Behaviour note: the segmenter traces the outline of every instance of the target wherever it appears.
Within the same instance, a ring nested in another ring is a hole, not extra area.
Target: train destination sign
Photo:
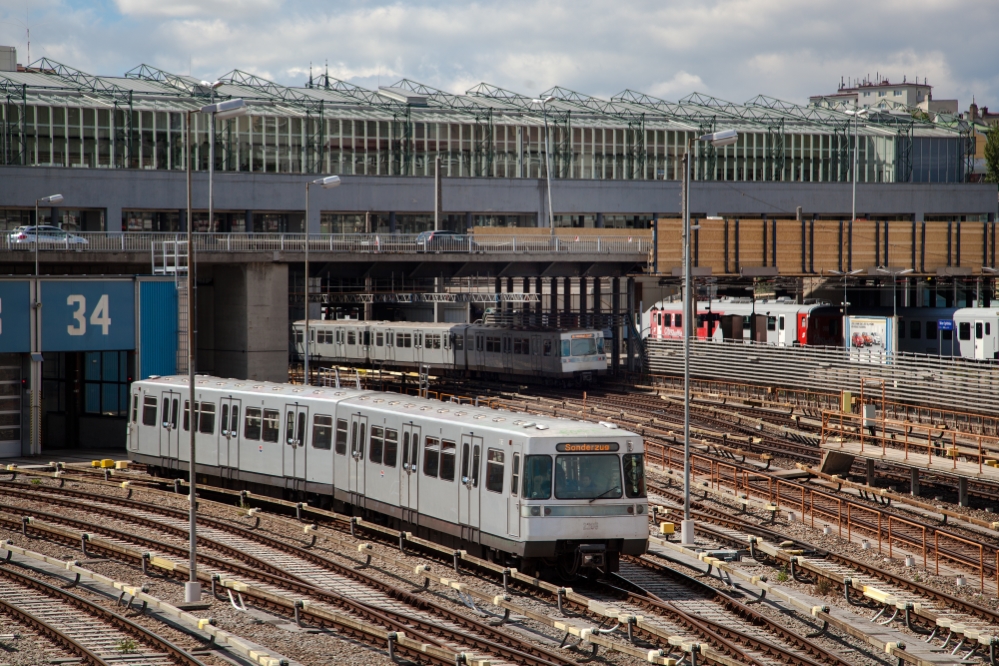
[[[618,443],[560,443],[556,445],[557,452],[614,452],[618,451],[620,447]]]

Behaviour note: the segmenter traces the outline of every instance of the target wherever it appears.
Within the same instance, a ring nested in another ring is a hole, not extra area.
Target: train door
[[[986,359],[985,352],[985,341],[984,330],[985,324],[983,320],[975,320],[974,325],[975,332],[974,341],[975,359],[982,360]]]
[[[230,398],[222,398],[220,408],[221,412],[218,448],[219,454],[219,465],[223,467],[231,467],[238,468],[239,436],[239,421],[241,400]]]
[[[787,346],[787,333],[786,318],[784,314],[780,314],[777,318],[777,341],[779,346]]]
[[[344,343],[345,345],[345,332],[343,326],[337,326],[334,331],[333,352],[333,356],[338,359],[343,358],[345,355]]]
[[[502,336],[502,364],[505,371],[511,371],[513,368],[512,339],[512,334],[507,333]]]
[[[424,335],[422,331],[417,331],[412,332],[412,338],[413,348],[411,357],[414,363],[418,366],[423,363],[425,358],[423,340]]]
[[[522,445],[518,443],[513,445],[511,449],[512,458],[511,465],[511,479],[510,494],[507,500],[508,504],[507,513],[507,531],[509,536],[516,537],[520,536],[520,485],[521,468],[523,463],[522,458]]]
[[[536,372],[542,371],[543,367],[541,352],[542,344],[540,335],[532,335],[530,339],[531,369]]]
[[[178,415],[180,399],[180,393],[171,391],[166,391],[161,394],[161,420],[160,455],[175,460],[180,460],[179,449],[180,432],[178,426]]]
[[[283,448],[284,454],[283,467],[285,477],[303,481],[305,478],[307,445],[308,407],[296,404],[286,404],[285,413],[285,434]]]
[[[349,450],[350,458],[347,463],[348,471],[348,490],[351,494],[351,503],[357,503],[356,498],[365,494],[364,460],[364,455],[368,420],[366,416],[359,414],[351,414],[350,429]]]
[[[418,474],[421,427],[411,424],[403,424],[402,429],[402,463],[400,467],[400,499],[399,504],[403,514],[402,517],[405,522],[416,524],[416,515],[419,509]]]
[[[461,473],[459,491],[459,524],[461,525],[463,538],[474,541],[478,540],[476,533],[479,527],[479,488],[482,448],[482,438],[470,435],[463,435],[461,441]]]

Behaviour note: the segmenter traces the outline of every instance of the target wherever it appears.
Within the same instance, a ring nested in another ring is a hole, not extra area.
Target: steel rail
[[[0,575],[9,579],[23,586],[77,608],[107,624],[112,625],[168,654],[170,658],[179,664],[189,666],[206,666],[203,662],[170,641],[152,632],[138,624],[108,609],[59,587],[54,586],[15,570],[8,566],[0,566]],[[0,602],[7,610],[40,629],[84,658],[102,666],[107,666],[109,663],[78,641],[66,635],[59,629],[24,610],[0,598]]]
[[[337,602],[344,600],[358,605],[353,610],[364,608],[377,611],[393,621],[397,631],[412,631],[404,623],[416,624],[421,631],[444,635],[482,650],[525,664],[566,664],[570,661],[548,650],[516,638],[465,615],[453,611],[435,602],[418,596],[300,547],[263,535],[258,532],[199,515],[199,523],[213,527],[288,553],[336,573],[356,580],[416,609],[435,614],[476,633],[462,634],[418,618],[373,605],[354,601],[318,587],[303,578],[204,535],[199,538],[203,544],[249,564],[236,572],[241,575],[260,578],[262,574],[253,568],[270,573],[267,582],[282,587],[296,586],[296,591],[313,594],[330,602],[326,595],[335,595]],[[177,518],[178,511],[167,507],[89,493],[79,490],[46,488],[35,491],[0,487],[0,492],[8,493],[12,490],[23,497],[43,495],[45,501],[83,511],[96,511],[107,516],[182,536],[188,534],[185,529],[105,507],[46,496],[43,492],[54,490],[58,493],[150,512]],[[81,529],[87,529],[84,522],[31,509],[26,510],[56,522],[71,524]],[[144,545],[182,556],[188,552],[184,549],[146,539]],[[92,531],[114,533],[116,538],[132,542],[145,539],[140,536],[98,526]],[[203,558],[214,567],[232,569],[225,561],[207,555]]]

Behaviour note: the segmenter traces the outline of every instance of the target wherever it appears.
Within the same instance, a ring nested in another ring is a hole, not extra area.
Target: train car
[[[647,545],[648,525],[642,437],[611,425],[525,415],[373,391],[328,388],[198,376],[192,420],[187,376],[166,376],[133,382],[127,434],[129,457],[159,475],[189,474],[191,426],[195,431],[198,473],[231,487],[274,494],[368,518],[529,570],[551,565],[570,577],[586,567],[615,572],[620,554],[643,554]]]
[[[777,346],[843,346],[841,309],[826,302],[817,301],[798,304],[789,299],[775,299],[724,298],[710,301],[698,301],[697,309],[696,338],[701,339],[724,339],[723,319],[732,315],[742,319],[735,322],[735,339],[741,338],[748,341],[752,338],[752,315],[761,316],[756,337],[758,341]],[[659,301],[643,315],[643,329],[649,339],[682,339],[682,301]]]
[[[897,339],[899,351],[920,354],[960,357],[977,360],[994,360],[999,358],[999,308],[904,307],[895,309],[898,318]],[[886,308],[861,310],[857,314],[891,317],[893,310]],[[941,328],[940,322],[952,322],[952,327]]]
[[[310,320],[311,350],[322,361],[350,364],[371,364],[386,368],[414,370],[426,365],[433,370],[478,377],[531,379],[556,383],[585,383],[607,372],[607,360],[602,332],[588,329],[564,330],[543,330],[492,324],[481,324],[336,320]],[[303,353],[304,320],[293,324],[296,349],[299,354]]]

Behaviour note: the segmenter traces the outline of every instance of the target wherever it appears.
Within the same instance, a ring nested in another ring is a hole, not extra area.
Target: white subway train
[[[327,362],[372,365],[389,369],[418,369],[422,365],[429,366],[432,370],[492,378],[512,377],[541,380],[556,383],[584,383],[608,371],[602,331],[585,329],[571,330],[538,330],[489,324],[439,323],[338,320],[309,320],[311,357]],[[303,354],[304,320],[293,324],[295,347],[298,354]]]
[[[903,307],[896,310],[898,318],[897,337],[898,349],[903,352],[922,354],[960,357],[977,360],[999,360],[999,308],[993,307],[970,308],[938,307]],[[893,312],[890,308],[868,309],[850,308],[848,315],[853,316],[875,315],[891,317]]]
[[[569,576],[588,566],[608,572],[617,570],[619,554],[642,554],[647,547],[648,525],[642,437],[610,425],[533,416],[422,399],[399,394],[197,376],[193,423],[196,431],[197,472],[232,487],[281,494],[368,518],[529,570],[551,565]],[[128,425],[128,456],[162,475],[177,475],[190,468],[187,376],[166,376],[133,382]]]

